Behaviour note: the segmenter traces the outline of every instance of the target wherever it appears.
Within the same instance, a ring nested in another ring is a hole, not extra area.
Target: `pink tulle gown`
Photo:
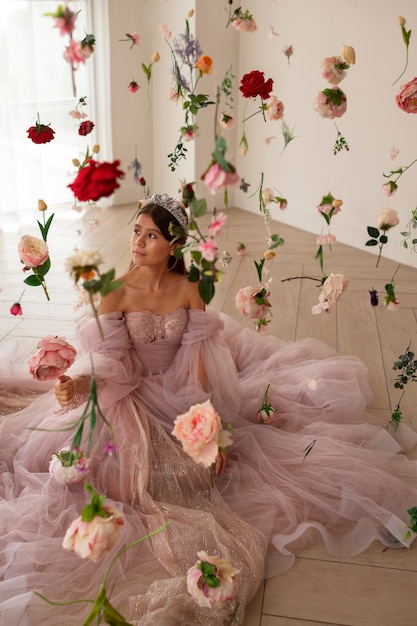
[[[364,411],[369,397],[365,366],[355,357],[342,357],[321,342],[309,339],[288,343],[241,328],[226,315],[182,308],[162,317],[149,312],[102,314],[103,342],[94,318],[79,324],[79,345],[83,353],[69,371],[69,375],[90,374],[93,363],[100,406],[113,431],[116,450],[112,455],[102,455],[100,445],[110,437],[103,421],[96,425],[89,481],[125,514],[120,542],[98,562],[84,560],[61,547],[65,531],[88,501],[83,485],[61,486],[47,472],[51,455],[71,442],[74,432],[61,430],[82,414],[84,404],[66,411],[58,411],[53,391],[44,392],[28,404],[27,393],[20,397],[18,388],[2,390],[4,416],[0,419],[1,455],[0,508],[0,626],[72,626],[82,624],[92,605],[51,606],[33,594],[35,589],[55,602],[95,597],[108,562],[121,547],[170,521],[169,528],[124,554],[113,567],[106,587],[112,604],[131,624],[143,626],[227,625],[232,609],[242,624],[245,608],[264,577],[283,573],[291,567],[298,547],[322,538],[329,553],[343,557],[354,557],[376,539],[393,548],[408,545],[404,535],[410,520],[406,510],[417,505],[417,464],[406,459],[397,440]],[[233,443],[229,448],[229,470],[211,485],[209,470],[188,457],[171,434],[175,417],[209,398],[225,423],[233,424]],[[239,596],[221,609],[200,608],[186,591],[186,572],[196,562],[199,549],[226,559],[239,570]],[[256,417],[269,384],[268,399],[278,415],[274,424],[258,423]],[[416,434],[404,426],[398,431],[410,448],[417,442]],[[203,390],[197,373],[202,362],[206,377]]]

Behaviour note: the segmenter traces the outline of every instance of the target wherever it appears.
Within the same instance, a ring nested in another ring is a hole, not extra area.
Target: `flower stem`
[[[93,313],[96,320],[98,326],[101,339],[104,341],[104,336],[103,332],[99,318],[97,310],[95,306],[92,294],[88,291],[89,295],[90,303],[92,307]]]
[[[406,45],[406,59],[405,66],[402,72],[398,77],[392,84],[393,87],[400,79],[404,74],[407,69],[408,65],[408,51],[409,47],[410,46]]]
[[[281,279],[281,282],[283,282],[300,279],[308,279],[313,280],[319,282],[320,282],[323,280],[318,278],[309,276],[292,276],[294,277],[289,277],[285,279]]]

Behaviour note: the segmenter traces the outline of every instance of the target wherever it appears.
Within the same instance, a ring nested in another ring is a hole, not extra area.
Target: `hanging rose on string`
[[[38,144],[44,144],[50,142],[54,139],[55,131],[51,128],[50,123],[46,125],[40,122],[40,118],[38,113],[38,118],[35,124],[35,126],[31,126],[26,132],[28,133],[28,137],[33,143]]]
[[[321,284],[321,291],[319,297],[319,304],[312,306],[312,314],[321,314],[324,310],[327,314],[331,312],[331,307],[336,304],[336,303],[348,287],[349,282],[343,274],[335,274],[331,273]]]
[[[345,93],[338,87],[334,87],[330,88],[325,88],[316,95],[314,102],[314,107],[321,117],[332,119],[342,117],[347,109],[347,99]]]
[[[109,197],[120,185],[116,179],[124,178],[124,172],[119,169],[120,161],[116,160],[113,162],[106,162],[100,163],[90,157],[80,168],[75,180],[67,186],[73,191],[75,197],[81,201],[96,201],[103,197]]]

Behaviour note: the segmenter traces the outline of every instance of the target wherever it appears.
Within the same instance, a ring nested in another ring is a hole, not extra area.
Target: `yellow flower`
[[[354,48],[352,46],[348,46],[344,45],[342,49],[342,50],[341,54],[345,62],[351,65],[355,64],[356,57]]]
[[[212,58],[208,55],[201,55],[195,64],[195,67],[203,74],[211,74],[213,70],[213,62]]]
[[[160,59],[160,55],[157,51],[156,53],[154,53],[151,60],[152,60],[152,63],[157,63]]]
[[[44,211],[48,209],[47,205],[44,201],[43,199],[39,199],[38,202],[38,210],[40,211]]]
[[[340,199],[334,199],[332,203],[332,206],[336,209],[340,208],[343,204],[343,201]]]

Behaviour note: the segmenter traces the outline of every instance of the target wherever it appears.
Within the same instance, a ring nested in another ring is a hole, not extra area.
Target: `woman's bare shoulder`
[[[200,295],[199,290],[199,282],[193,282],[189,281],[187,277],[183,276],[182,286],[186,295],[186,299],[188,300],[188,305],[190,309],[198,309],[205,310],[205,305]]]
[[[123,310],[123,303],[126,296],[126,286],[128,283],[131,276],[131,272],[130,271],[115,280],[121,283],[120,286],[113,290],[101,299],[100,304],[100,314],[105,313],[110,313]]]

